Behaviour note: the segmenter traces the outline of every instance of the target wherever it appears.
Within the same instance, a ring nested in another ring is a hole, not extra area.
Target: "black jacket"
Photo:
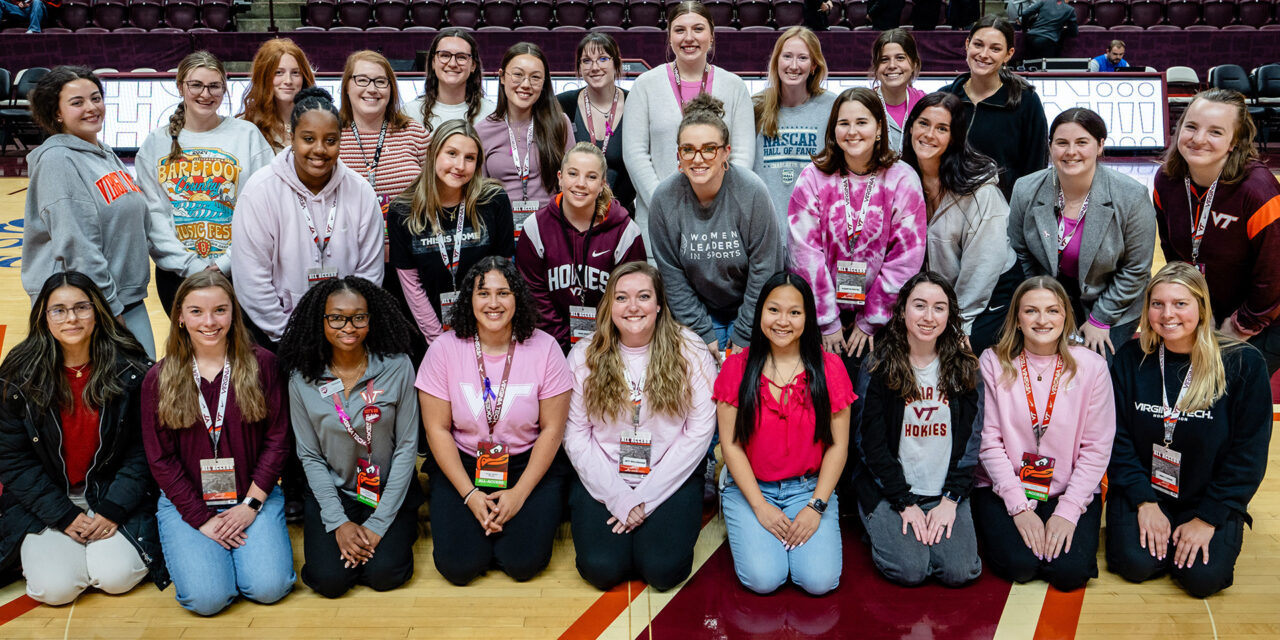
[[[41,532],[47,528],[66,529],[82,511],[68,497],[69,488],[62,453],[62,432],[59,414],[55,408],[38,415],[16,387],[0,382],[0,484],[4,485],[0,501],[0,567],[14,560],[26,534]],[[123,394],[100,410],[100,445],[85,479],[85,498],[91,509],[116,523],[138,551],[156,585],[162,589],[170,582],[161,551],[156,518],[158,491],[149,469],[140,433],[140,390],[149,363],[133,364],[120,360],[113,367],[126,388]]]
[[[1021,178],[1049,166],[1048,126],[1041,101],[1033,88],[1024,88],[1016,106],[1009,106],[1009,86],[1006,82],[996,93],[976,106],[967,139],[974,148],[995,160],[1000,169],[999,186],[1006,199],[1010,199],[1014,183]],[[971,102],[963,87],[972,74],[963,73],[951,84],[939,91],[954,94],[965,102]]]
[[[626,209],[629,214],[634,215],[636,192],[625,165],[622,139],[626,113],[624,104],[624,114],[618,121],[605,154],[607,167],[607,181],[617,201]],[[573,133],[577,142],[591,141],[584,115],[580,110],[578,98],[581,89],[573,89],[561,93],[556,96],[564,112],[573,123]],[[623,90],[624,101],[629,91]]]
[[[873,511],[881,499],[886,500],[896,512],[921,501],[922,497],[912,493],[904,475],[898,449],[906,405],[898,393],[888,389],[884,375],[872,374],[867,388],[861,425],[857,442],[863,471],[856,475],[854,482],[859,503],[865,513]],[[968,496],[978,461],[982,417],[981,413],[983,389],[980,380],[974,389],[950,401],[952,446],[949,466],[943,491],[963,498]]]

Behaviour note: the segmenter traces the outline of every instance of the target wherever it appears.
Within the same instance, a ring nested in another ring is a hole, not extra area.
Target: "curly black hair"
[[[479,333],[472,303],[472,297],[479,281],[490,271],[497,271],[505,277],[515,299],[515,307],[512,320],[513,337],[521,343],[531,337],[536,327],[536,313],[533,298],[525,281],[510,259],[500,256],[489,256],[482,259],[471,267],[463,280],[457,301],[453,306],[450,324],[458,338],[468,339],[474,337]]]
[[[395,299],[381,287],[365,279],[353,275],[338,279],[331,279],[320,282],[304,295],[293,312],[285,329],[277,354],[286,373],[299,371],[308,382],[316,382],[322,379],[332,356],[332,347],[324,336],[323,316],[326,303],[330,296],[338,292],[347,291],[363,296],[367,304],[370,317],[369,330],[364,345],[366,352],[384,357],[410,353],[411,338],[413,329],[401,312]]]

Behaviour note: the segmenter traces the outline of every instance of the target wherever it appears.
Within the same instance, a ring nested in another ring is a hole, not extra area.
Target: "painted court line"
[[[1074,639],[1079,619],[1086,588],[1083,587],[1070,592],[1061,591],[1048,586],[1033,639],[1038,640]]]
[[[993,640],[1023,640],[1034,637],[1047,594],[1048,584],[1043,581],[1033,581],[1023,584],[1012,583]]]

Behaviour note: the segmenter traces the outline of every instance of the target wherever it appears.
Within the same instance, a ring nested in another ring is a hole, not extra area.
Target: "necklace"
[[[601,115],[610,116],[612,115],[612,109],[605,109],[597,107],[590,100],[589,94],[585,98],[587,105],[591,107],[595,111],[601,114]],[[616,90],[615,92],[615,98],[616,96]]]
[[[85,364],[78,366],[80,367],[67,366],[64,368],[75,372],[75,377],[80,379],[83,375],[83,371],[88,367],[90,363],[86,362]]]
[[[343,381],[344,389],[351,389],[367,369],[367,357],[355,370],[353,375],[349,375],[351,372],[338,369],[337,367],[331,366],[331,370]],[[352,380],[351,384],[346,384],[348,379]]]
[[[785,414],[788,403],[789,389],[802,361],[798,358],[796,364],[793,368],[790,375],[785,379],[785,384],[781,384],[769,378],[766,378],[770,385],[776,387],[779,391],[779,395],[777,399],[779,406],[783,408]],[[777,367],[776,361],[771,354],[769,357],[769,362],[773,369],[775,377],[781,378],[780,373]]]
[[[1042,381],[1044,372],[1047,371],[1051,363],[1049,363],[1042,368],[1038,368],[1033,367],[1036,371],[1036,377],[1037,381]]]

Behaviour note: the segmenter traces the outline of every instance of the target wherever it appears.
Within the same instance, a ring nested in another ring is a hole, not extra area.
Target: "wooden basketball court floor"
[[[709,515],[696,547],[694,574],[687,582],[667,593],[655,593],[637,580],[601,594],[578,577],[568,525],[562,526],[550,567],[534,580],[518,584],[496,570],[466,587],[451,586],[433,569],[431,537],[423,536],[415,546],[416,571],[412,580],[399,590],[379,594],[361,586],[335,601],[319,597],[299,582],[292,594],[271,607],[240,601],[213,618],[200,618],[177,605],[172,585],[162,592],[147,583],[120,597],[89,591],[71,606],[40,606],[25,596],[21,579],[0,587],[0,638],[213,638],[221,640],[240,638],[580,638],[631,639],[844,638],[978,639],[1063,638],[1280,638],[1280,444],[1273,438],[1267,477],[1251,506],[1255,526],[1246,533],[1233,587],[1204,601],[1189,597],[1167,577],[1135,585],[1107,572],[1100,552],[1100,576],[1077,592],[1061,593],[1040,582],[1014,586],[988,575],[962,590],[930,585],[912,589],[893,586],[873,572],[866,547],[853,533],[845,536],[843,584],[826,598],[810,598],[788,586],[769,596],[756,596],[743,590],[734,578],[721,516]],[[4,353],[24,337],[29,306],[18,277],[26,178],[0,178],[0,339]],[[158,344],[169,329],[166,317],[155,303],[154,288],[147,302]],[[301,529],[291,526],[296,568],[302,565]]]

